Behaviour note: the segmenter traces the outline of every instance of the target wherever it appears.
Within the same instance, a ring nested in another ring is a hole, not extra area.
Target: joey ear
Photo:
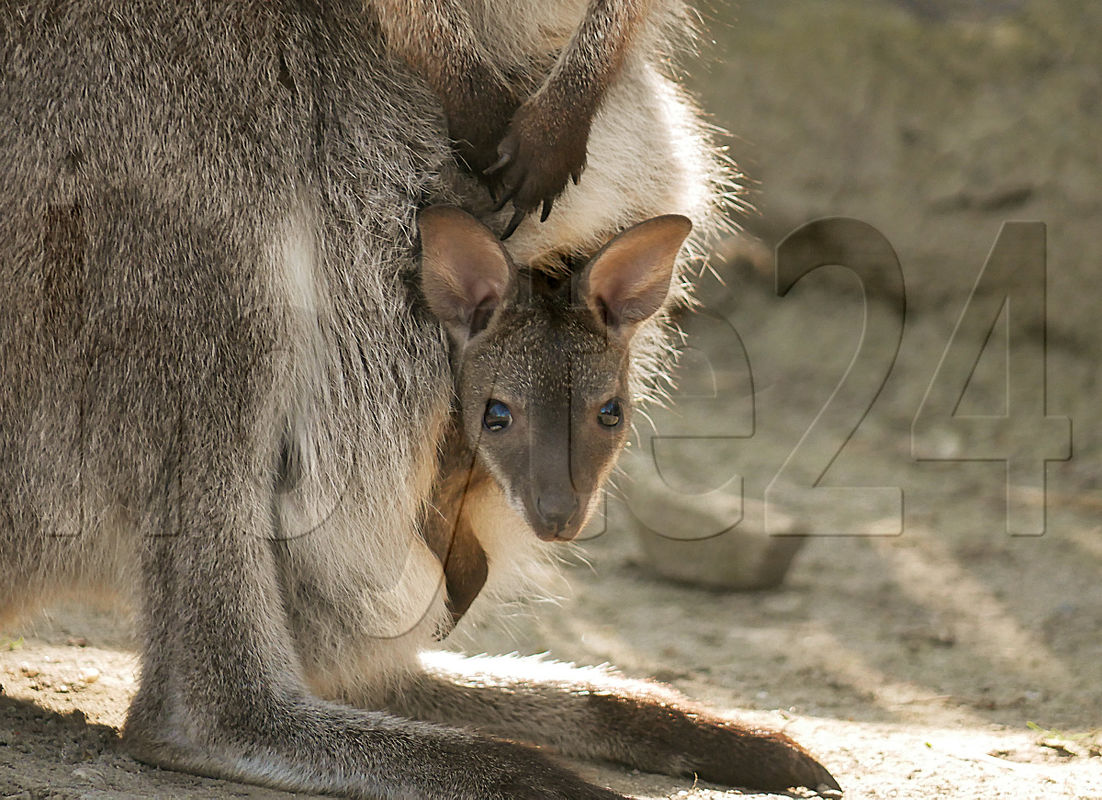
[[[678,215],[665,215],[639,223],[615,237],[592,258],[582,274],[579,287],[581,296],[594,314],[611,330],[630,337],[638,325],[659,310],[668,296],[673,269],[678,254],[693,225],[688,218]]]
[[[453,336],[464,341],[483,330],[509,290],[513,271],[509,258],[494,234],[473,216],[455,206],[437,205],[422,210],[418,216],[421,244],[421,283],[423,293],[430,309],[446,326]]]

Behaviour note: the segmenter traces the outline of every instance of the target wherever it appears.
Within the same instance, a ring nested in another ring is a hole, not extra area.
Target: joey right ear
[[[691,220],[681,215],[665,215],[642,222],[616,236],[592,258],[582,273],[579,284],[580,294],[594,315],[610,331],[626,339],[630,338],[639,324],[657,312],[666,301],[676,260],[681,247],[692,228]]]
[[[494,234],[473,216],[455,206],[437,205],[422,210],[418,216],[422,248],[421,263],[421,281],[423,294],[432,313],[444,323],[453,337],[462,343],[484,329],[509,290],[513,269],[508,256]]]

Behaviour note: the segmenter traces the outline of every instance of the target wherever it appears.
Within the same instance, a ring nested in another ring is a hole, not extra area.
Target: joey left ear
[[[430,309],[446,326],[453,337],[462,343],[485,328],[508,292],[514,271],[508,256],[494,234],[473,216],[455,206],[437,205],[425,209],[417,215],[422,248],[421,263],[421,283],[423,293]]]
[[[591,310],[609,329],[627,337],[633,334],[637,326],[659,310],[668,296],[675,261],[682,245],[692,228],[691,220],[681,215],[665,215],[639,223],[615,237],[592,258],[582,274],[579,285],[580,295]]]

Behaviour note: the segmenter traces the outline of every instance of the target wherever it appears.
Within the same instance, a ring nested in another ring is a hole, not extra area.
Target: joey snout
[[[515,495],[522,499],[526,522],[542,541],[568,541],[575,538],[587,521],[603,475],[616,453],[616,438],[591,431],[575,417],[590,415],[570,413],[592,404],[584,402],[572,406],[569,397],[555,397],[553,393],[545,392],[540,403],[530,403],[528,411],[529,434],[513,463],[520,467],[512,475]]]
[[[568,541],[574,539],[587,520],[591,494],[580,495],[570,486],[557,486],[550,484],[534,484],[525,495],[525,512],[530,526],[539,538],[544,541]]]

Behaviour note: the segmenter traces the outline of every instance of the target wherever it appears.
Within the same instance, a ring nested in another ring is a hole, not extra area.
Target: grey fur
[[[419,205],[462,197],[473,208],[489,204],[479,186],[456,171],[437,97],[383,43],[370,10],[355,2],[178,2],[76,0],[67,3],[0,3],[0,369],[0,613],[17,616],[65,592],[119,592],[141,610],[142,674],[123,737],[137,757],[169,768],[362,798],[612,798],[530,749],[454,727],[402,718],[379,710],[389,704],[428,719],[479,712],[427,685],[416,657],[448,615],[438,587],[441,568],[417,529],[431,496],[452,386],[445,333],[415,298],[414,219]],[[671,149],[639,147],[638,193],[615,194],[625,167],[601,149],[625,122],[615,114],[652,89],[693,146],[700,142],[689,108],[638,52],[606,92],[589,143],[590,166],[580,186],[568,189],[546,227],[527,220],[509,247],[526,262],[590,250],[627,222],[673,210],[706,219],[716,208],[711,157],[671,170]],[[797,783],[817,777],[798,748],[784,746],[803,767],[783,777]],[[663,339],[656,326],[643,342],[642,373]],[[475,726],[509,729],[491,708]],[[570,710],[562,724],[584,724],[599,717]],[[655,746],[637,734],[636,762]]]

